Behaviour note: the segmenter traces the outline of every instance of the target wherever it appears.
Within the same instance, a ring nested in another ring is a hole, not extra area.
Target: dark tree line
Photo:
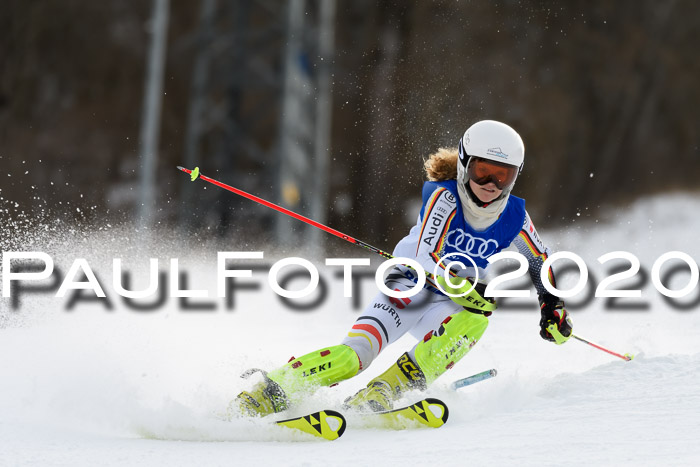
[[[333,66],[333,107],[330,224],[381,245],[398,239],[412,221],[406,214],[420,192],[422,159],[439,146],[454,146],[462,133],[475,120],[491,118],[508,122],[521,133],[526,144],[526,166],[515,193],[528,198],[528,208],[541,222],[568,222],[579,213],[592,217],[600,206],[623,206],[638,196],[670,190],[696,189],[699,175],[700,61],[696,60],[700,18],[694,1],[456,1],[338,1],[336,29],[336,54]],[[6,0],[0,12],[0,161],[2,168],[0,197],[20,203],[20,209],[33,214],[47,208],[96,219],[105,215],[126,218],[134,208],[140,123],[150,1]],[[162,220],[174,218],[182,179],[171,168],[182,160],[199,3],[173,0],[171,7],[161,142],[159,190],[163,203]],[[76,214],[67,204],[96,206]],[[270,106],[271,122],[280,109]]]

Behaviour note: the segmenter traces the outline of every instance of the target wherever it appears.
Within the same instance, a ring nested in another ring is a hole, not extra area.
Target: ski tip
[[[427,411],[428,409],[436,420],[432,424],[433,427],[438,427],[444,425],[447,421],[449,417],[449,410],[446,404],[439,399],[431,398],[427,398],[424,400]],[[435,407],[432,409],[429,407]]]
[[[331,439],[336,439],[342,436],[345,431],[347,427],[347,422],[344,416],[340,413],[336,411],[332,410],[325,410],[326,418],[326,424],[329,425],[335,434]],[[331,426],[331,423],[329,423],[329,419],[335,419],[335,426]]]
[[[496,376],[498,371],[495,369],[489,369],[477,374],[464,378],[457,380],[452,383],[450,387],[454,390],[477,383],[478,382],[486,380]]]
[[[624,357],[626,361],[630,361],[634,359],[634,355],[633,355],[629,353],[625,353],[624,356]]]

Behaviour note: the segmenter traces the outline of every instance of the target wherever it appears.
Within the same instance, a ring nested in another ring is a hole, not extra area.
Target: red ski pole
[[[177,165],[178,169],[190,175],[192,181],[200,179],[265,206],[299,220],[366,249],[389,259],[395,258],[394,256],[380,249],[325,225],[290,210],[239,189],[223,183],[201,174],[197,166],[192,170]],[[476,305],[477,299],[472,303],[485,311],[493,311],[495,308],[495,302],[488,299],[480,301],[481,305]],[[436,281],[436,277],[428,271],[423,271],[429,279]],[[469,291],[474,290],[474,283]]]
[[[572,334],[571,338],[572,337],[593,347],[610,354],[627,361],[633,360],[634,356],[628,353],[622,355],[618,353],[614,352],[580,337]]]
[[[193,170],[188,169],[177,165],[178,169],[186,173],[190,174],[192,182],[198,178],[241,196],[299,220],[345,240],[349,242],[360,246],[384,257],[391,260],[394,256],[382,250],[318,222],[278,205],[251,194],[208,177],[199,173],[199,168],[197,167]],[[429,273],[428,277],[433,277]]]

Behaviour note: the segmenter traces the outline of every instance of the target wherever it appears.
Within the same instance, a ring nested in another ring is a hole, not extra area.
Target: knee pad
[[[479,340],[488,326],[488,318],[482,314],[473,313],[465,310],[447,317],[441,324],[439,328],[426,334],[421,342],[415,346],[412,353],[415,361],[424,374],[427,385],[431,383],[463,357]]]

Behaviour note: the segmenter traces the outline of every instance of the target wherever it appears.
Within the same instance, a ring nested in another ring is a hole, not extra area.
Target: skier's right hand
[[[484,294],[486,289],[487,283],[478,280],[474,286],[474,278],[452,277],[450,280],[458,283],[464,281],[463,285],[456,287],[446,281],[442,275],[438,275],[436,279],[443,291],[449,293],[449,298],[456,303],[468,310],[484,314],[488,317],[496,308],[495,300],[484,298]]]

